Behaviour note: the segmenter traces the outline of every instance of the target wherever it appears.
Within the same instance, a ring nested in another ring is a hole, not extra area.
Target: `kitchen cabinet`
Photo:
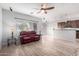
[[[77,30],[76,33],[76,38],[79,39],[79,30]]]
[[[76,23],[76,27],[79,28],[79,20],[77,20]]]
[[[65,24],[65,22],[59,22],[58,24],[58,28],[64,28]]]
[[[73,20],[71,21],[63,22],[59,22],[58,24],[58,28],[79,28],[79,20]]]

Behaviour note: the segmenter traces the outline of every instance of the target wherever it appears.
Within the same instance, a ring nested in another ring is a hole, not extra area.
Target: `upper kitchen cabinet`
[[[62,22],[58,22],[58,28],[79,28],[79,20],[71,20],[73,21]]]
[[[79,28],[79,20],[76,20],[76,27]]]
[[[65,24],[65,22],[59,22],[58,24],[58,28],[64,28]]]

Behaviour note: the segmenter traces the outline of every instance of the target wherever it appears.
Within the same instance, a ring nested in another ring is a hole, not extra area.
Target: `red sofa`
[[[36,34],[36,32],[35,31],[31,31],[25,32],[27,31],[24,31],[20,32],[20,38],[21,44],[25,44],[31,42],[40,40],[40,35]]]

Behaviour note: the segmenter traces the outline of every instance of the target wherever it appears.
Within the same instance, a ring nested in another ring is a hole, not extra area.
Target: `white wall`
[[[1,50],[1,46],[2,36],[2,8],[0,6],[0,48]]]
[[[51,22],[47,23],[47,34],[49,35],[53,35],[53,29],[56,29],[57,27],[57,23],[55,22]]]
[[[14,19],[14,18],[11,13],[10,11],[3,9],[2,8],[3,20],[3,36],[6,36],[4,37],[3,37],[2,44],[5,45],[7,44],[7,39],[11,38],[11,33],[10,29],[11,31],[10,26],[14,26],[16,29],[16,25],[18,22],[28,22],[28,20],[34,20],[32,22],[38,23],[37,24],[38,27],[40,25],[40,21],[37,21],[41,19],[37,18],[27,15],[15,12],[14,11],[14,16],[18,18],[22,18],[21,19],[21,21],[19,21],[20,19]],[[39,27],[37,28],[38,34],[41,28],[39,30]],[[14,32],[16,33],[16,31]],[[32,25],[32,24],[31,23],[31,25]],[[16,35],[17,34],[15,34],[15,35]]]

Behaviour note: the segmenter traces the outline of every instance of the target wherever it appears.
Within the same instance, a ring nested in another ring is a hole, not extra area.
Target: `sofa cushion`
[[[24,37],[24,39],[30,39],[30,37]]]

